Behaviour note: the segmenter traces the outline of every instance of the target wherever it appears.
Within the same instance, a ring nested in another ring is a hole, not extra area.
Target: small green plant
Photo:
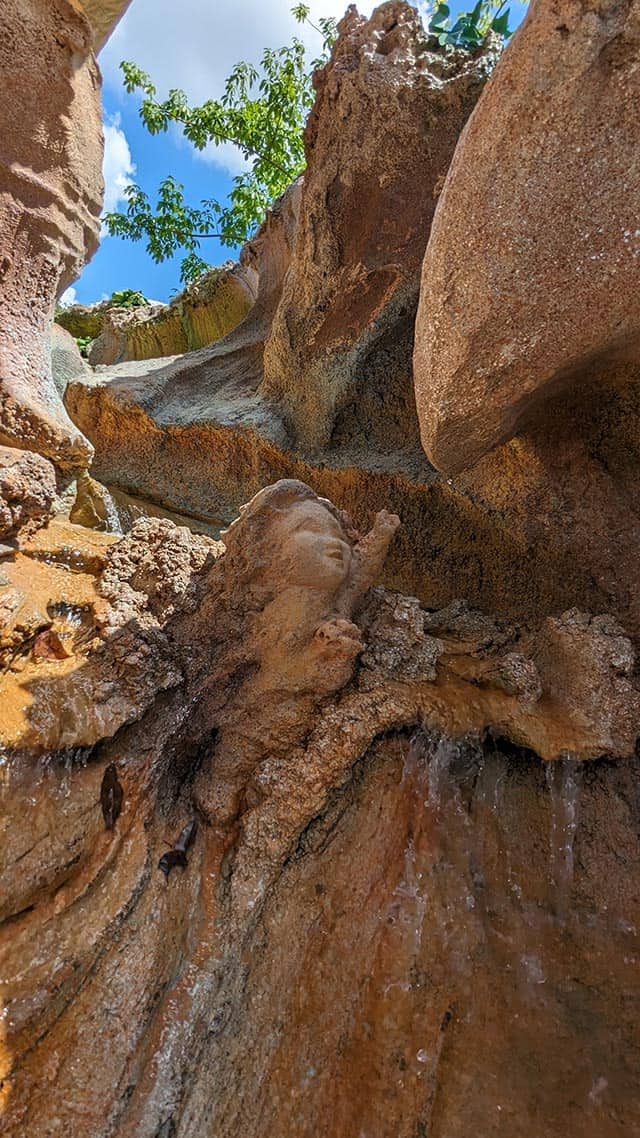
[[[78,347],[81,355],[85,358],[88,358],[88,348],[92,341],[92,336],[80,336],[75,338]]]
[[[461,13],[454,23],[451,22],[450,7],[445,3],[439,3],[435,9],[428,25],[428,31],[437,41],[439,47],[452,46],[472,52],[481,47],[486,37],[491,31],[505,40],[512,34],[508,27],[510,8],[505,9],[505,2],[497,3],[486,0],[479,0],[471,12]]]
[[[133,308],[148,305],[149,301],[140,291],[131,289],[124,289],[122,290],[114,291],[111,296],[109,303],[114,306],[128,308]]]

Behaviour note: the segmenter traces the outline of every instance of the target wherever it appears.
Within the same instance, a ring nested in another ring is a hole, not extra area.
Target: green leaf
[[[510,13],[510,9],[507,9],[502,15],[498,16],[493,19],[490,26],[492,31],[501,36],[508,38],[511,34],[508,26]]]

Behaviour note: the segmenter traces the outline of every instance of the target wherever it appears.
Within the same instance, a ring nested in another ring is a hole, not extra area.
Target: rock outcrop
[[[446,1134],[491,1133],[498,1106],[519,1118],[519,1133],[560,1134],[570,1118],[586,1137],[629,1133],[638,1118],[628,1094],[628,1067],[640,1061],[640,1041],[622,958],[637,951],[637,829],[632,781],[636,767],[597,763],[582,777],[578,756],[632,756],[640,711],[632,648],[614,622],[570,612],[532,637],[461,605],[428,614],[412,599],[373,588],[399,519],[383,512],[363,537],[346,515],[299,482],[285,481],[263,490],[242,512],[220,545],[162,520],[143,520],[121,541],[57,524],[26,539],[13,560],[24,589],[23,620],[5,630],[4,729],[2,878],[3,1122],[10,1132],[150,1138],[272,1133],[316,1134],[318,1113],[330,1116],[342,1138],[357,1138],[367,1126],[384,1135]],[[623,888],[603,908],[603,867],[624,861]],[[567,1107],[565,1081],[579,1053],[579,1092]],[[546,777],[540,759],[515,747],[517,741],[559,761]],[[526,1071],[546,1055],[534,1092]],[[508,1052],[519,1075],[502,1069]],[[49,597],[38,624],[37,597]]]
[[[19,0],[9,0],[3,10],[3,33],[0,45],[0,70],[8,97],[2,100],[0,135],[4,141],[0,163],[0,238],[3,252],[0,267],[0,441],[37,451],[68,470],[86,466],[92,454],[91,446],[70,421],[55,390],[51,375],[49,332],[56,298],[74,278],[97,247],[103,189],[100,77],[92,50],[92,30],[80,7],[69,0],[40,1],[26,6]]]
[[[242,266],[226,265],[209,271],[167,305],[145,306],[128,309],[111,306],[106,309],[100,334],[90,347],[88,358],[91,365],[108,365],[129,360],[140,360],[183,354],[220,340],[235,328],[245,318],[255,299],[253,274]]]
[[[456,479],[437,473],[420,452],[409,370],[418,272],[449,151],[490,62],[431,55],[411,8],[393,0],[364,22],[351,10],[325,73],[307,135],[309,170],[276,205],[240,260],[259,292],[248,317],[218,343],[177,359],[128,362],[68,383],[66,405],[97,447],[96,476],[214,527],[235,518],[220,541],[160,517],[141,518],[117,538],[109,492],[81,469],[88,455],[58,416],[47,373],[26,398],[26,383],[60,276],[81,255],[81,237],[64,242],[66,198],[48,209],[44,173],[25,209],[21,269],[41,282],[28,318],[15,274],[8,304],[21,321],[13,347],[24,370],[9,375],[1,438],[25,444],[0,449],[0,1126],[12,1138],[263,1138],[263,1134],[370,1138],[626,1138],[639,1130],[640,1034],[635,973],[640,951],[639,675],[640,414],[631,299],[619,343],[600,335],[619,300],[605,295],[592,327],[600,348],[554,377],[521,378],[522,406],[507,412],[500,371],[485,433],[463,388],[471,422],[459,449],[434,419]],[[630,5],[588,13],[559,4],[552,29],[547,0],[534,0],[529,20],[489,82],[513,106],[506,137],[540,141],[536,108],[572,89],[586,96],[572,111],[583,125],[601,106],[582,84],[586,65],[606,111],[612,86],[629,82]],[[77,3],[33,1],[27,39],[56,33],[50,51],[81,86],[92,67],[90,48],[119,4],[95,0],[91,25]],[[434,224],[433,242],[454,289],[465,272],[459,228],[447,222],[462,174],[456,157]],[[556,92],[546,86],[556,36],[573,46]],[[541,89],[528,118],[517,101],[534,76]],[[490,199],[491,181],[481,163],[478,157],[479,217]],[[510,331],[524,360],[527,323],[512,311]],[[487,126],[482,101],[457,154]],[[417,361],[430,335],[424,279]],[[59,125],[61,102],[56,84],[43,126]],[[96,219],[82,194],[74,216],[90,230]],[[528,254],[537,274],[549,249],[541,237]],[[12,190],[4,207],[20,230],[20,200]],[[552,332],[549,358],[574,349]],[[69,12],[81,33],[70,65]],[[536,176],[523,155],[510,177]],[[565,199],[544,170],[553,208]],[[556,226],[556,262],[564,265],[563,230]]]
[[[255,271],[248,266],[229,263],[206,273],[167,304],[156,302],[134,307],[123,307],[108,301],[92,306],[73,305],[55,315],[57,323],[77,336],[89,336],[92,340],[88,354],[89,363],[94,366],[180,355],[220,340],[243,320],[254,302],[257,284]]]
[[[502,593],[500,558],[507,544],[473,506],[438,483],[420,449],[411,372],[412,331],[422,257],[439,188],[459,132],[494,58],[492,48],[475,59],[433,53],[411,7],[398,2],[383,5],[369,22],[350,12],[330,63],[319,81],[318,103],[307,135],[308,163],[304,184],[293,187],[243,254],[243,263],[255,264],[260,280],[257,303],[240,327],[213,347],[172,362],[119,366],[70,386],[66,399],[71,415],[97,446],[93,472],[103,483],[212,525],[229,524],[241,503],[270,481],[285,476],[300,478],[350,511],[363,529],[384,506],[402,511],[406,526],[389,564],[386,583],[416,592],[436,607],[462,594],[491,609]],[[477,563],[459,554],[467,524],[472,525],[494,562],[483,569],[484,593],[476,588]],[[335,337],[320,347],[314,312],[334,313]],[[331,436],[329,445],[310,459],[303,457],[305,427],[314,438]],[[441,588],[453,564],[462,572],[449,592]],[[340,157],[340,177],[329,183],[333,149]],[[564,595],[563,607],[581,601],[588,608],[587,598]],[[381,113],[382,97],[392,100],[394,114]],[[330,203],[323,221],[318,212],[323,195]],[[312,264],[312,230],[318,237],[316,264]],[[530,594],[529,571],[523,574],[523,596]],[[293,353],[288,364],[284,358],[287,336]],[[351,313],[340,333],[340,313]],[[540,580],[554,576],[545,564]],[[362,218],[376,219],[367,230]]]
[[[378,7],[369,21],[351,7],[339,26],[340,33],[329,63],[314,76],[316,100],[305,131],[306,169],[295,250],[265,349],[265,375],[262,391],[278,401],[298,450],[326,452],[334,434],[366,439],[368,448],[393,443],[399,450],[415,430],[415,416],[405,354],[416,309],[420,269],[438,193],[461,131],[497,58],[490,47],[475,58],[464,52],[447,56],[430,51],[417,11],[393,0]]]
[[[50,462],[36,454],[12,448],[0,447],[0,542],[12,537],[23,529],[29,531],[45,523],[52,515],[57,493],[55,471]]]
[[[640,35],[640,7],[634,2],[620,5],[608,0],[595,11],[574,0],[536,0],[481,98],[459,144],[442,193],[425,260],[415,348],[416,393],[424,449],[437,468],[451,475],[472,465],[490,449],[512,435],[536,403],[561,384],[582,385],[585,373],[596,371],[603,386],[626,360],[640,376],[640,231],[636,212],[640,187],[640,126],[634,109],[640,105],[640,74],[636,65]]]
[[[97,54],[105,43],[116,25],[130,4],[132,0],[77,0],[78,4],[83,8],[89,20],[93,33],[93,42],[94,50]]]
[[[54,323],[51,329],[51,359],[52,377],[59,396],[63,399],[68,384],[71,380],[91,376],[89,365],[82,355],[74,337],[58,324]]]

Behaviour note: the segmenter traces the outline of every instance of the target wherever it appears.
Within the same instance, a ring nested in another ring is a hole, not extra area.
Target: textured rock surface
[[[550,758],[565,750],[596,754],[602,745],[599,708],[620,709],[615,754],[633,752],[633,734],[621,743],[630,706],[638,709],[630,647],[613,623],[572,613],[532,639],[461,604],[426,614],[413,599],[371,589],[398,521],[385,513],[363,538],[343,514],[299,483],[283,482],[258,494],[226,536],[226,550],[166,521],[146,520],[118,543],[94,534],[74,572],[60,550],[75,537],[44,531],[23,549],[22,582],[33,583],[38,565],[48,576],[50,601],[72,576],[83,633],[64,605],[12,649],[9,680],[22,685],[24,743],[37,750],[4,752],[2,870],[3,1122],[9,1133],[196,1138],[265,1134],[316,1134],[320,1115],[343,1137],[502,1134],[504,1110],[511,1134],[623,1138],[638,1125],[637,1104],[627,1089],[640,1064],[631,964],[638,950],[636,763],[549,764],[477,731],[536,741]],[[595,713],[589,726],[572,705],[571,657],[590,640],[593,670],[586,676]],[[47,717],[68,731],[45,756]],[[199,826],[186,853],[184,829],[196,818]]]
[[[115,26],[130,4],[132,0],[77,0],[85,12],[91,25],[94,37],[94,49],[96,54],[104,44],[113,30]]]
[[[55,324],[59,325],[67,331],[74,337],[88,337],[91,341],[99,336],[103,328],[106,314],[111,305],[111,301],[107,299],[91,305],[75,304],[59,308],[55,315]]]
[[[77,336],[90,336],[92,340],[88,357],[91,365],[108,365],[130,360],[142,360],[177,355],[203,347],[224,337],[243,320],[254,302],[257,284],[255,271],[250,266],[228,264],[210,271],[165,305],[157,302],[132,308],[121,307],[105,301],[93,306],[74,305],[56,314],[56,322]]]
[[[38,455],[12,448],[0,447],[0,540],[13,536],[25,526],[31,530],[44,523],[52,514],[57,492],[54,467],[47,460]]]
[[[85,377],[90,375],[89,365],[83,357],[73,336],[58,324],[54,323],[51,329],[51,363],[53,380],[59,396],[63,398],[68,384],[71,380]]]
[[[365,436],[369,446],[392,435],[397,447],[415,430],[414,409],[404,356],[416,308],[420,269],[441,182],[448,168],[459,134],[496,59],[490,48],[476,60],[463,53],[447,58],[429,51],[419,15],[407,4],[393,0],[378,7],[370,20],[360,16],[353,6],[339,26],[340,34],[329,63],[315,75],[316,101],[305,131],[306,168],[296,246],[266,347],[264,392],[279,400],[296,443],[304,450],[327,449],[335,432]]]
[[[575,0],[536,0],[482,96],[457,149],[440,201],[424,264],[420,306],[416,328],[415,382],[422,437],[426,452],[439,469],[451,474],[467,467],[515,431],[521,418],[554,382],[581,384],[584,371],[597,361],[603,385],[620,357],[633,361],[640,375],[640,234],[636,209],[640,190],[640,126],[634,109],[640,105],[640,74],[637,63],[640,34],[640,5],[607,1],[594,9]]]
[[[240,503],[271,479],[267,476],[255,488],[243,485],[244,495],[233,500],[233,469],[244,465],[241,438],[265,438],[267,447],[284,446],[287,435],[276,407],[256,394],[261,380],[264,343],[280,294],[296,231],[301,187],[297,182],[285,193],[241,255],[241,263],[248,275],[258,274],[258,294],[247,318],[230,334],[213,346],[190,353],[180,360],[158,360],[121,365],[95,374],[87,383],[70,385],[65,401],[73,417],[104,438],[105,451],[110,443],[119,448],[113,429],[126,431],[136,422],[137,452],[148,472],[142,482],[130,476],[125,452],[118,457],[113,479],[106,474],[114,451],[94,468],[99,479],[173,508],[228,521],[234,516]],[[204,461],[214,439],[228,437],[238,451],[227,472],[233,508],[222,511],[216,499],[218,487],[192,462],[191,448],[193,444]],[[184,441],[183,457],[159,464],[155,443],[166,432],[166,443],[177,430]],[[196,495],[183,496],[182,487],[185,482],[203,490],[199,506],[191,510]],[[151,490],[153,482],[175,485],[166,497]]]
[[[102,140],[99,72],[91,49],[92,31],[80,8],[67,0],[38,0],[26,5],[19,0],[8,0],[3,7],[3,33],[0,44],[0,66],[4,91],[11,92],[0,108],[0,135],[3,141],[0,163],[0,239],[3,247],[0,268],[0,441],[40,452],[64,468],[86,467],[93,449],[67,417],[51,378],[49,332],[56,297],[76,275],[97,246],[102,195]]]
[[[239,504],[275,476],[300,478],[350,512],[363,528],[378,509],[389,508],[402,515],[403,525],[383,575],[388,587],[417,594],[429,607],[441,608],[461,595],[475,606],[526,623],[575,607],[588,612],[611,612],[634,637],[640,636],[640,595],[637,556],[640,534],[636,505],[640,491],[640,409],[637,389],[626,367],[610,373],[605,387],[598,373],[585,377],[581,387],[558,395],[519,436],[487,456],[472,471],[454,481],[437,475],[426,463],[405,463],[406,453],[363,455],[361,466],[353,453],[314,465],[286,451],[258,399],[229,400],[226,426],[211,423],[204,368],[197,389],[199,422],[188,429],[189,409],[180,407],[181,391],[172,366],[151,374],[148,365],[140,364],[140,378],[131,377],[132,366],[68,389],[67,401],[73,415],[99,447],[93,470],[102,481],[214,526],[230,522]]]

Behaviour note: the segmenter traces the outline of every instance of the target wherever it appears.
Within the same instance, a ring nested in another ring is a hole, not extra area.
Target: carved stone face
[[[300,586],[333,592],[343,583],[351,567],[352,550],[339,521],[318,501],[307,500],[293,505],[279,517],[273,528],[272,534],[274,545],[276,571],[282,573],[282,586]]]

